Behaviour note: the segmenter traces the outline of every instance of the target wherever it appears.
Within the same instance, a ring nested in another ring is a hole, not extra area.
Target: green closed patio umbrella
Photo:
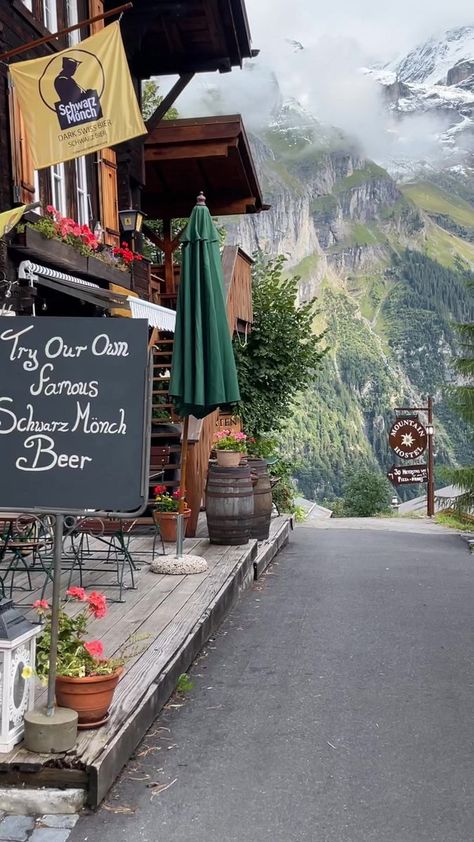
[[[193,415],[198,418],[205,417],[219,406],[239,401],[240,397],[235,362],[227,319],[222,266],[219,244],[219,236],[208,209],[205,204],[205,197],[200,193],[187,226],[181,237],[182,251],[181,278],[177,306],[173,360],[169,393],[173,398],[178,413],[183,417]]]
[[[175,404],[178,414],[185,419],[183,434],[181,480],[183,507],[186,490],[186,474],[189,415],[204,418],[218,407],[239,401],[240,395],[231,338],[227,320],[222,265],[219,244],[219,236],[205,202],[202,192],[198,197],[187,226],[181,237],[182,247],[181,279],[178,295],[174,344],[169,393]]]

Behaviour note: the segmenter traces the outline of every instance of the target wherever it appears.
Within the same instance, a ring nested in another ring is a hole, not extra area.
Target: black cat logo
[[[81,55],[81,60],[71,55],[62,56],[62,65],[56,72],[52,85],[59,100],[52,102],[52,89],[46,99],[46,90],[43,91],[43,85],[48,75],[48,70],[53,62],[57,65],[58,61],[56,57],[49,63],[40,80],[40,94],[47,107],[55,111],[62,131],[96,121],[103,117],[100,99],[104,88],[104,74],[102,66],[96,57],[82,50],[76,49],[73,55]],[[97,80],[101,89],[100,93],[95,89],[84,89],[74,77],[82,64],[92,61],[97,64]]]

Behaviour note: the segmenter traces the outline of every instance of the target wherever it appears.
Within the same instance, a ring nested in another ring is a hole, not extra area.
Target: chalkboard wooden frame
[[[3,332],[13,330],[18,331],[20,327],[30,324],[45,326],[46,322],[54,323],[54,334],[59,335],[63,329],[69,335],[74,324],[81,329],[92,323],[96,331],[115,333],[115,326],[122,325],[125,333],[140,333],[138,326],[142,324],[142,336],[145,350],[139,349],[143,360],[143,365],[140,369],[143,377],[143,388],[140,392],[141,401],[132,406],[142,413],[142,419],[140,441],[140,471],[139,482],[135,474],[136,487],[139,486],[140,504],[132,509],[116,507],[99,508],[41,505],[14,505],[8,506],[0,505],[2,511],[19,511],[37,515],[41,513],[60,515],[105,517],[109,516],[127,518],[139,517],[148,506],[148,474],[150,454],[151,414],[153,374],[152,356],[148,349],[148,323],[144,320],[119,319],[79,318],[64,319],[51,317],[33,318],[20,316],[13,318],[0,318],[0,347],[2,346]],[[135,383],[130,382],[131,392],[133,397]],[[134,443],[136,449],[139,441],[135,436]],[[0,372],[0,386],[4,375]],[[0,389],[0,400],[5,390]],[[5,415],[5,408],[0,415]]]

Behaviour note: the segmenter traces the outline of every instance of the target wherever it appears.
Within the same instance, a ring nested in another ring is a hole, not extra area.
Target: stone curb
[[[42,816],[55,814],[68,815],[74,814],[82,809],[85,799],[85,791],[81,789],[28,788],[0,787],[0,810],[18,816],[33,816],[38,815]]]
[[[273,534],[270,538],[259,545],[256,559],[254,561],[254,578],[258,580],[281,549],[288,543],[291,532],[294,528],[294,517],[288,517],[280,526],[277,532]]]

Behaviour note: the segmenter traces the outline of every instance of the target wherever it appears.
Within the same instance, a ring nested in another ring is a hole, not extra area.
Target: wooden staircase
[[[174,340],[164,333],[159,339],[153,350],[152,426],[150,455],[149,486],[149,503],[154,499],[153,488],[157,485],[164,485],[171,492],[179,487],[179,474],[181,459],[181,425],[174,412],[168,393]]]

